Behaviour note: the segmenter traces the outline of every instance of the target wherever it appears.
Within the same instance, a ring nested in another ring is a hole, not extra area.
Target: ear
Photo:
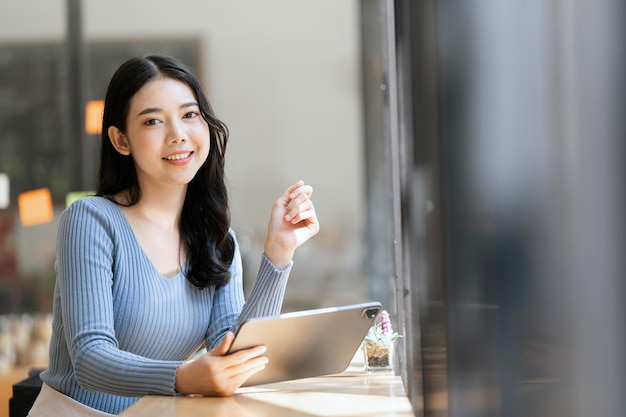
[[[131,149],[126,137],[116,126],[110,126],[108,129],[108,135],[111,142],[113,146],[117,151],[119,153],[123,155],[127,156],[131,154]]]

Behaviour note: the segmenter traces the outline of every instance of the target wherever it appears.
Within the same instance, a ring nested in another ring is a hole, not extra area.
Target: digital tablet
[[[263,344],[268,349],[264,355],[269,359],[265,369],[251,376],[242,386],[250,386],[339,373],[346,370],[360,345],[382,308],[379,302],[366,303],[288,313],[273,317],[251,319],[243,324],[237,332],[229,353]]]

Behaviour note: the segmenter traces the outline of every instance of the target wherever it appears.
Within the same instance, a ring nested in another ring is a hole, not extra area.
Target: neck
[[[158,224],[173,231],[178,231],[180,214],[181,214],[187,187],[177,187],[169,189],[160,188],[157,190],[146,189],[142,188],[142,193],[139,202],[131,209],[138,214],[154,223]]]

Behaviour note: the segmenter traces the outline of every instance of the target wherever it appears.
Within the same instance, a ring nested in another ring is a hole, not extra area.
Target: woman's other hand
[[[313,189],[310,185],[305,185],[303,181],[299,181],[287,189],[273,205],[268,227],[268,231],[264,249],[265,256],[277,267],[282,268],[286,266],[291,262],[295,249],[319,232],[319,224],[311,196]]]
[[[178,368],[175,387],[176,391],[182,394],[198,394],[208,396],[230,396],[252,375],[264,369],[267,359],[263,354],[267,350],[263,345],[235,352],[231,354],[227,353],[234,339],[233,332],[228,332],[221,343],[212,350],[192,361],[183,364]]]

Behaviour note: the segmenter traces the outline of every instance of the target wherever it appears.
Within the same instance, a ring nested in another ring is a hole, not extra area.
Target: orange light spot
[[[50,191],[46,188],[42,188],[22,193],[18,195],[18,208],[22,225],[29,226],[51,222],[54,216],[52,200]]]
[[[87,103],[85,110],[85,129],[88,134],[100,134],[102,129],[102,120],[104,108],[104,100],[92,100]]]

